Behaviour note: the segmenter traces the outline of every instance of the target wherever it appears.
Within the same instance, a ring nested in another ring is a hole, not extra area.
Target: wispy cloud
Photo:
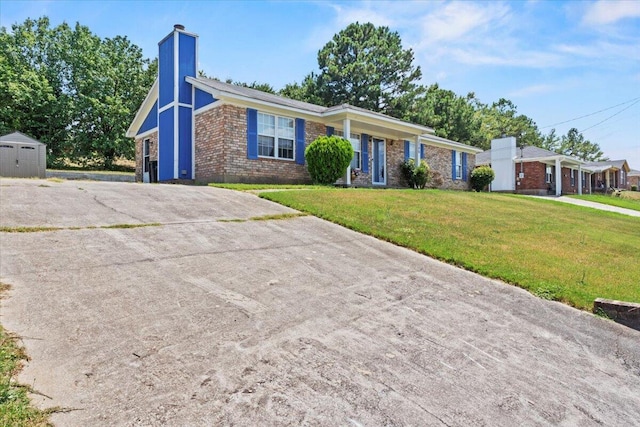
[[[532,95],[538,95],[551,92],[556,89],[554,85],[546,84],[537,84],[529,86],[510,92],[507,97],[519,98],[517,97],[524,97]]]
[[[427,15],[422,22],[423,34],[428,43],[447,41],[457,41],[469,35],[476,35],[478,32],[485,33],[493,27],[502,26],[509,14],[510,10],[508,6],[500,3],[490,3],[482,5],[466,2],[459,3],[455,2],[446,4],[432,13]]]
[[[602,25],[611,24],[626,18],[636,18],[640,17],[640,2],[635,0],[617,1],[606,1],[600,0],[587,6],[585,13],[582,19],[582,23],[589,25]]]

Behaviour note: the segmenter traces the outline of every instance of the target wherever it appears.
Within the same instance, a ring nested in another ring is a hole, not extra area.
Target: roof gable
[[[17,131],[10,134],[0,136],[0,142],[6,142],[23,143],[36,144],[45,145],[45,144],[20,132]]]

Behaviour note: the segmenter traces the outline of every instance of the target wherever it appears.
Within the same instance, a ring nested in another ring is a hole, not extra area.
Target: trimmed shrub
[[[487,166],[481,166],[474,169],[471,173],[470,180],[472,189],[479,192],[484,190],[495,178],[495,173],[491,167]]]
[[[338,179],[344,175],[350,163],[354,153],[351,143],[347,140],[336,136],[320,136],[309,145],[305,151],[305,156],[307,163],[307,167],[312,179],[316,184],[327,185],[335,183]]]
[[[419,189],[424,189],[430,178],[430,169],[427,163],[422,160],[417,166],[414,159],[409,159],[403,162],[400,167],[403,178],[406,183],[410,188]]]

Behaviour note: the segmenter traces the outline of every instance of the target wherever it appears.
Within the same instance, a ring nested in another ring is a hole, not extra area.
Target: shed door
[[[9,177],[15,177],[17,173],[17,149],[16,145],[12,144],[0,144],[0,176]]]
[[[18,177],[36,177],[39,175],[38,170],[38,153],[36,147],[32,146],[22,145],[24,146],[18,146]]]

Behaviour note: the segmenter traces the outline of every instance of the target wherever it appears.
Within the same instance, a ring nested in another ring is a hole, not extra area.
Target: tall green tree
[[[410,121],[428,126],[433,128],[437,136],[472,145],[477,141],[480,124],[476,117],[474,105],[475,95],[471,92],[465,97],[458,96],[452,91],[440,88],[438,84],[433,84],[426,89],[423,96],[418,97],[410,111],[405,118]]]
[[[318,105],[329,106],[332,105],[327,105],[321,95],[319,87],[318,76],[312,72],[306,76],[300,84],[296,82],[287,85],[278,92],[279,95],[293,99]]]
[[[0,132],[19,130],[47,143],[48,161],[51,166],[67,158],[85,163],[99,163],[108,168],[113,167],[113,161],[119,157],[134,158],[134,143],[124,137],[127,128],[156,76],[156,63],[143,57],[140,49],[125,38],[101,39],[84,26],[77,24],[73,29],[65,23],[52,28],[47,17],[41,17],[36,20],[28,19],[23,24],[13,24],[10,32],[4,27],[0,29]]]
[[[420,67],[413,65],[414,55],[412,49],[403,49],[399,34],[384,26],[377,27],[370,23],[361,24],[357,22],[348,26],[333,37],[318,53],[318,63],[320,71],[318,78],[318,94],[324,105],[337,105],[345,103],[397,117],[403,117],[410,106],[419,89],[417,82],[421,77]]]
[[[475,117],[480,123],[480,128],[478,132],[478,136],[475,141],[475,145],[486,150],[490,148],[491,140],[503,136],[515,136],[520,146],[542,146],[542,137],[535,122],[527,116],[522,114],[518,114],[516,105],[512,101],[502,98],[490,106],[484,105],[480,105],[476,110]]]
[[[562,136],[558,150],[559,153],[586,161],[591,161],[608,160],[604,155],[598,144],[586,140],[582,134],[576,128],[572,128],[566,133],[568,134]]]

